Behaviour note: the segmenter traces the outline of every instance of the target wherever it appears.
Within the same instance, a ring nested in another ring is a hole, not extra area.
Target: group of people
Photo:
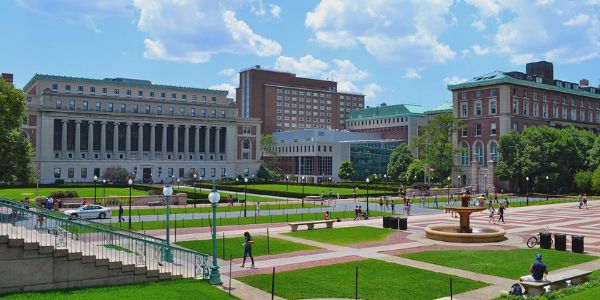
[[[580,193],[578,200],[579,198],[579,209],[582,209],[584,207],[587,209],[589,209],[588,203],[587,194],[584,193],[582,196]]]
[[[368,219],[368,215],[367,213],[362,211],[362,206],[356,206],[354,210],[355,215],[354,220],[366,220]]]
[[[62,208],[63,204],[63,203],[62,199],[53,199],[52,197],[48,197],[46,200],[41,203],[41,206],[49,210],[52,210],[57,211]]]
[[[493,204],[493,202],[490,198],[488,205],[489,217],[488,223],[491,223],[496,224],[495,216],[498,215],[498,224],[500,221],[505,224],[504,217],[504,213],[507,207],[507,204],[503,203],[498,205],[498,209],[496,212],[496,209]]]

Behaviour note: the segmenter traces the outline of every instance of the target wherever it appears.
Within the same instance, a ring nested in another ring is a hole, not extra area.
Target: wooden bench
[[[151,201],[147,203],[149,207],[150,206],[161,206],[165,205],[164,202],[160,201]]]
[[[308,229],[309,230],[310,230],[314,229],[314,225],[316,224],[320,224],[325,223],[327,226],[327,228],[332,228],[335,221],[336,220],[322,220],[318,221],[313,221],[293,222],[288,224],[291,226],[292,231],[297,231],[299,225],[307,225]]]
[[[591,272],[577,269],[570,270],[558,273],[550,273],[544,281],[533,281],[521,282],[520,284],[524,287],[525,291],[529,297],[538,296],[542,295],[546,290],[548,286],[550,291],[555,291],[568,286],[568,281],[570,281],[570,285],[578,285],[586,282]]]
[[[322,201],[322,200],[321,196],[307,196],[304,198],[308,201]]]

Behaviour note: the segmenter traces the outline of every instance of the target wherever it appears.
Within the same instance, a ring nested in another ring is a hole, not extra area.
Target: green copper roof
[[[446,112],[452,112],[453,107],[452,102],[453,101],[449,101],[447,102],[446,102],[432,110],[426,111],[425,114],[441,113]]]
[[[149,88],[171,90],[177,90],[187,92],[209,93],[214,94],[227,94],[228,91],[198,88],[152,84],[149,80],[144,80],[121,78],[114,78],[96,79],[77,77],[63,76],[40,74],[36,74],[25,86],[23,90],[27,91],[36,80],[45,80],[65,82],[76,82],[103,85],[101,84],[138,88]]]
[[[360,109],[350,111],[350,120],[354,121],[359,120],[364,120],[386,118],[393,117],[416,116],[421,116],[425,113],[425,109],[421,105],[401,104],[397,104],[399,105],[394,105]]]
[[[452,91],[460,89],[477,87],[480,86],[486,86],[496,84],[513,84],[559,92],[572,94],[575,95],[600,99],[600,94],[591,93],[584,90],[572,89],[567,88],[525,80],[517,79],[507,75],[500,71],[496,71],[485,75],[475,77],[472,79],[462,83],[453,85],[448,85],[447,88]]]

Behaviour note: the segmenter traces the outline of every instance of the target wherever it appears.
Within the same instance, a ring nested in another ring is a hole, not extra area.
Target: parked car
[[[101,218],[99,219],[110,218],[111,216],[111,209],[98,205],[83,205],[78,208],[70,210],[65,210],[64,214],[70,217],[76,217],[88,219]]]

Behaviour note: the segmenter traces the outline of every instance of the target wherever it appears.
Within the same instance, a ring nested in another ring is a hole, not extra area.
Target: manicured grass
[[[278,198],[258,195],[244,194],[244,192],[237,192],[221,190],[220,189],[219,193],[221,197],[221,200],[226,199],[231,195],[234,199],[237,198],[242,202],[245,198],[249,202],[267,202],[282,201],[286,201],[285,197]],[[205,199],[210,191],[204,188],[200,192],[200,188],[196,188],[196,194],[204,199]],[[181,186],[179,188],[181,191],[192,192],[194,191],[193,187],[185,187]],[[178,188],[175,188],[175,193],[178,193]],[[161,188],[162,186],[156,186]]]
[[[380,241],[385,240],[387,236],[395,232],[388,229],[377,228],[365,226],[359,226],[355,227],[349,227],[325,229],[313,230],[304,230],[286,233],[284,234],[291,236],[326,243],[341,245],[345,245],[356,244],[365,242]]]
[[[79,197],[94,197],[94,188],[92,187],[79,188],[73,187],[53,187],[49,188],[38,188],[38,197],[46,197],[51,193],[55,191],[74,191],[78,193]],[[33,199],[36,194],[36,188],[7,188],[5,189],[0,189],[0,196],[16,200],[22,200],[26,197]],[[129,196],[129,188],[120,187],[122,188],[108,187],[104,188],[100,183],[96,189],[96,197],[123,196]],[[147,191],[132,189],[132,196],[137,196],[148,195]]]
[[[275,294],[286,299],[331,298],[355,298],[355,279],[356,269],[358,265],[358,298],[374,300],[379,299],[435,299],[449,295],[449,279],[452,278],[453,284],[453,292],[456,294],[486,286],[484,283],[396,264],[375,260],[365,260],[360,261],[275,273]],[[241,277],[239,280],[271,293],[271,274]]]
[[[486,274],[515,279],[527,274],[531,264],[535,259],[535,254],[540,252],[543,256],[543,260],[547,265],[550,272],[561,268],[586,262],[596,259],[597,257],[569,252],[565,252],[546,249],[513,249],[504,251],[476,250],[450,250],[430,251],[402,254],[400,256],[410,259],[422,261],[445,266],[455,268]]]
[[[230,299],[238,299],[208,284],[206,280],[199,281],[199,280],[184,279],[182,280],[166,281],[151,283],[110,287],[92,288],[83,289],[42,292],[19,293],[3,297],[3,299],[11,300],[24,299],[30,300],[41,299],[79,300],[80,299],[110,299],[119,300],[127,298],[134,299],[209,299],[213,300]]]
[[[314,250],[319,248],[270,237],[267,244],[267,236],[254,236],[252,237],[255,242],[252,247],[253,257],[264,255],[285,253],[303,250]],[[241,245],[244,243],[244,239],[243,235],[238,237],[226,238],[224,245],[222,237],[217,237],[217,254],[220,259],[238,258],[243,257],[244,246]],[[191,241],[184,241],[176,243],[181,246],[189,249],[204,253],[212,253],[212,240],[195,240]],[[223,244],[225,249],[223,256]]]
[[[325,197],[329,197],[329,193],[330,187],[333,192],[335,198],[337,195],[337,193],[347,197],[352,195],[353,189],[351,188],[345,188],[335,187],[335,185],[324,184],[316,186],[312,185],[304,185],[304,193],[307,195],[321,195],[321,193],[325,193]],[[251,189],[270,191],[276,191],[283,192],[287,191],[295,193],[302,193],[303,189],[301,185],[289,185],[286,189],[286,184],[248,184],[246,188]],[[366,195],[366,189],[362,189],[358,188],[356,192],[358,196],[362,196]],[[369,189],[369,194],[379,193],[383,193],[383,190]],[[237,187],[244,188],[244,184],[238,184]]]
[[[182,208],[178,207],[170,208],[170,214],[175,214],[207,213],[212,212],[212,207],[202,205],[195,208],[193,207],[188,207]],[[132,216],[158,215],[162,215],[166,214],[166,208],[162,207],[156,208],[132,209]],[[284,204],[264,205],[260,204],[260,210],[263,211],[286,209],[298,209],[302,208],[301,204]],[[228,206],[225,204],[220,204],[217,208],[217,212],[238,212],[244,210],[244,206],[239,204],[232,206]],[[247,205],[247,210],[254,214],[255,206],[253,205]],[[304,208],[316,208],[322,206],[310,204],[305,204]],[[124,216],[128,216],[129,209],[124,209]]]
[[[247,212],[249,217],[217,218],[217,226],[236,225],[258,224],[273,223],[279,223],[309,220],[322,220],[323,216],[322,212],[307,213],[301,214],[273,215],[260,216],[254,217],[252,211]],[[145,221],[143,222],[132,222],[132,230],[148,230],[165,229],[165,221]],[[195,219],[177,220],[177,228],[204,227],[209,225],[209,219],[205,218]],[[341,219],[354,217],[354,211],[343,211],[338,212],[332,212],[329,218],[334,219],[338,217]],[[380,213],[379,211],[377,215],[388,216],[392,214],[386,212]],[[170,224],[170,228],[175,228],[175,221],[171,219]],[[121,223],[122,228],[126,228],[128,224],[124,223]],[[117,224],[113,224],[113,226],[120,226]]]

